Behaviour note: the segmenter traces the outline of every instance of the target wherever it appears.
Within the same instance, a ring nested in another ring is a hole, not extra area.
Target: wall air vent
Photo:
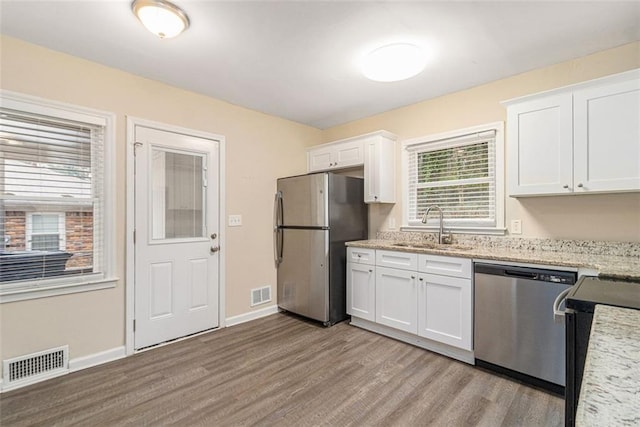
[[[271,286],[265,286],[265,287],[253,289],[251,291],[251,306],[259,305],[260,304],[271,301]]]
[[[64,374],[69,372],[68,363],[68,345],[6,360],[3,361],[3,391],[20,387]]]

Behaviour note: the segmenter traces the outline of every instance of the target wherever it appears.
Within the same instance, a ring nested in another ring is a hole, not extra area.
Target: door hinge
[[[135,333],[136,329],[136,321],[134,318],[133,323],[133,330]]]
[[[136,241],[136,230],[134,230],[133,233],[133,242],[135,245]]]

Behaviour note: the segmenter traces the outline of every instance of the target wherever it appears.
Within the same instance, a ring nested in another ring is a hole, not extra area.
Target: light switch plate
[[[511,226],[510,228],[511,234],[522,234],[522,224],[521,220],[517,219],[515,220],[511,220]]]
[[[395,230],[396,228],[396,222],[394,217],[390,217],[388,221],[388,228],[391,230]]]
[[[228,226],[233,227],[242,225],[242,216],[238,214],[236,215],[229,215],[228,220]]]

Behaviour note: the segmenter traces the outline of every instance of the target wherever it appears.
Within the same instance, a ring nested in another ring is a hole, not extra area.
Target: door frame
[[[127,356],[135,353],[134,345],[135,291],[135,248],[133,239],[135,224],[135,185],[135,179],[134,168],[135,164],[134,147],[135,126],[142,126],[167,132],[177,133],[190,136],[219,141],[218,171],[219,177],[218,214],[220,226],[218,235],[220,247],[219,256],[219,323],[218,328],[226,327],[225,297],[226,293],[225,280],[225,265],[226,253],[225,236],[226,232],[225,221],[225,202],[226,198],[225,185],[225,136],[166,124],[130,116],[126,116],[126,253],[125,276],[125,348]]]

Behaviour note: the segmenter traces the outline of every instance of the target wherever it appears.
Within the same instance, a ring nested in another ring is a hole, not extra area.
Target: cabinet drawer
[[[472,261],[468,258],[464,258],[419,254],[419,272],[464,278],[471,278],[472,274]]]
[[[418,263],[418,255],[414,253],[410,253],[391,251],[378,250],[376,253],[376,265],[385,267],[417,271]]]
[[[375,249],[362,248],[348,247],[347,250],[347,261],[355,263],[371,265],[375,264]]]

